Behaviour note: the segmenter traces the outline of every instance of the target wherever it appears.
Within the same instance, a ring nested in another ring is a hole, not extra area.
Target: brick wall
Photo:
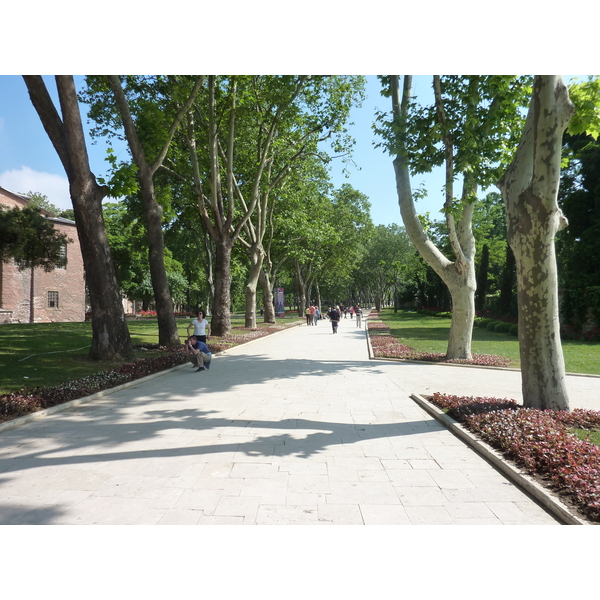
[[[74,242],[67,244],[66,250],[67,264],[65,269],[56,269],[48,273],[36,268],[33,275],[34,285],[34,322],[52,322],[83,321],[85,317],[85,286],[83,260],[81,255],[77,230],[74,222],[63,219],[50,218],[58,231],[67,235]],[[0,322],[30,322],[30,294],[31,270],[20,271],[14,261],[1,264],[2,271],[0,279]],[[27,200],[0,187],[0,204],[10,208],[15,206],[22,207],[27,204]],[[58,297],[58,306],[48,306]],[[51,213],[45,213],[48,217]]]

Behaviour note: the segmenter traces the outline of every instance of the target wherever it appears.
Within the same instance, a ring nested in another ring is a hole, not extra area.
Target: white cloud
[[[26,194],[29,192],[36,192],[45,195],[50,203],[63,210],[72,208],[72,204],[70,199],[68,179],[64,176],[42,172],[38,172],[26,166],[22,166],[21,169],[7,170],[0,174],[0,186],[12,192]]]

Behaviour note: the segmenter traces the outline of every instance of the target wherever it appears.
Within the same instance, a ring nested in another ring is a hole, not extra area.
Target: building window
[[[57,309],[59,308],[59,292],[57,291],[48,291],[48,308],[52,308]]]
[[[62,245],[62,246],[59,253],[60,258],[57,260],[55,264],[57,269],[66,269],[67,261],[67,249],[66,245]]]

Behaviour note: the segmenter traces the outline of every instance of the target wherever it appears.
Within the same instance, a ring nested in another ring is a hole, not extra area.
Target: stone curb
[[[98,399],[104,396],[155,378],[170,373],[187,366],[187,362],[181,364],[171,368],[151,374],[147,376],[130,381],[115,387],[106,389],[91,395],[69,401],[16,418],[1,424],[0,425],[0,433],[23,425],[58,412],[69,409],[80,404]],[[216,353],[212,356],[218,356],[224,354],[234,348],[251,343],[268,336],[262,336]],[[297,323],[289,326],[279,331],[272,332],[269,336],[277,334],[303,323]]]
[[[500,453],[484,442],[478,439],[464,427],[417,393],[413,393],[410,397],[423,409],[441,423],[455,435],[478,453],[513,483],[533,497],[549,511],[558,520],[565,524],[572,525],[590,525],[590,523],[573,514],[568,507],[529,476],[514,466],[506,462]]]

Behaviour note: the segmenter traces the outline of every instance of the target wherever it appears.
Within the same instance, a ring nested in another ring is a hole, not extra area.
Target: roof
[[[0,193],[12,198],[12,199],[17,201],[20,205],[26,206],[33,202],[30,197],[26,195],[18,193],[13,192],[4,188],[0,186]],[[40,208],[42,215],[52,221],[65,224],[73,225],[77,224],[74,221],[60,217],[58,217],[51,212],[45,209]]]

